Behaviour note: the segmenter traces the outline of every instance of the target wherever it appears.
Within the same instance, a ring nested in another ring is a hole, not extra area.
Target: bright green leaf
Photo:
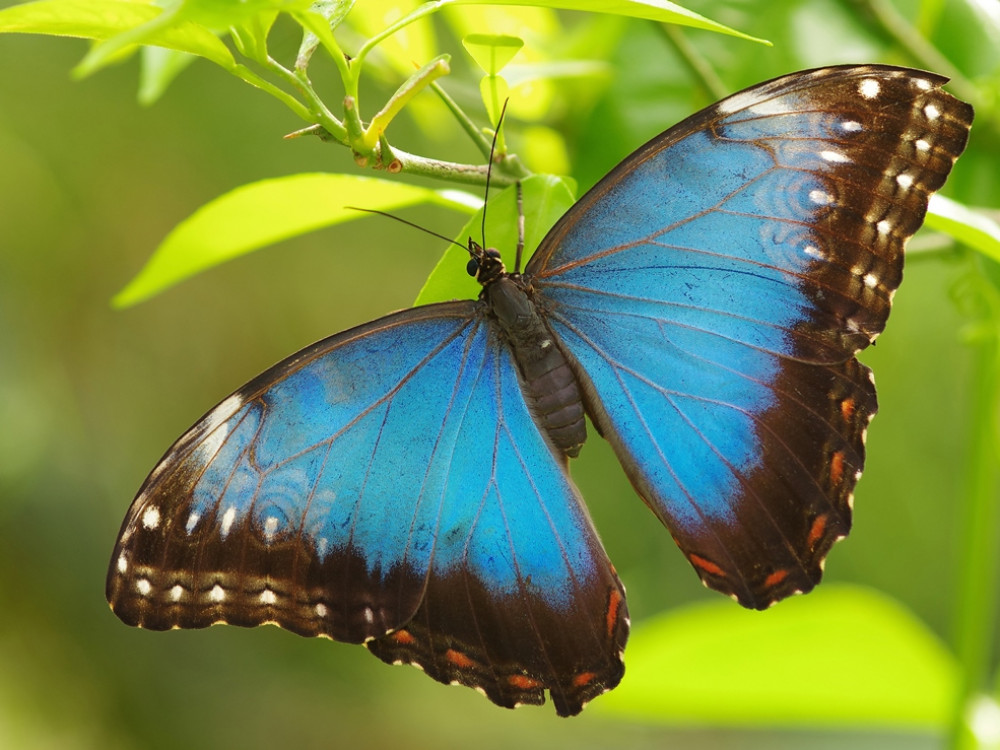
[[[142,64],[140,68],[140,81],[138,99],[141,104],[148,106],[159,100],[172,81],[197,58],[190,54],[158,47],[147,46],[142,48],[141,53]]]
[[[515,36],[501,35],[472,34],[463,38],[463,45],[483,71],[489,76],[495,76],[507,65],[524,45],[523,40]]]
[[[620,687],[593,706],[624,717],[658,723],[727,726],[763,726],[900,727],[942,730],[948,726],[958,683],[958,664],[940,641],[915,615],[884,595],[866,589],[828,584],[806,597],[791,599],[765,612],[748,611],[722,601],[689,606],[637,624],[625,655],[629,665]]]
[[[221,31],[231,26],[245,24],[255,16],[261,14],[267,15],[283,11],[287,12],[307,10],[312,4],[312,0],[174,0],[166,6],[179,8],[183,18],[209,27]]]
[[[465,272],[469,256],[466,248],[469,237],[478,242],[483,242],[482,210],[478,210],[469,220],[454,240],[459,244],[450,246],[431,273],[419,294],[415,304],[423,304],[460,298],[476,298],[480,289],[478,283]],[[551,175],[534,175],[522,181],[523,201],[525,212],[525,248],[521,271],[527,260],[551,227],[575,203],[574,191],[571,181]],[[485,233],[488,246],[498,248],[512,271],[517,240],[517,212],[515,187],[509,187],[489,200]]]
[[[126,34],[151,23],[154,27],[137,39],[126,40],[126,44],[141,43],[189,53],[208,59],[228,70],[235,66],[235,61],[225,44],[206,28],[188,21],[156,28],[155,23],[162,13],[162,9],[155,6],[121,0],[42,0],[38,2],[14,6],[0,11],[0,33],[28,33],[76,37],[104,41]],[[115,50],[109,49],[107,54],[111,55]]]
[[[693,27],[730,35],[770,45],[770,42],[747,35],[711,20],[667,0],[460,0],[439,0],[439,5],[528,5],[558,9],[613,14],[640,18]]]
[[[500,76],[485,76],[480,81],[480,91],[489,120],[495,127],[499,122],[500,114],[509,94],[509,88],[504,78]],[[504,151],[502,142],[499,151]]]
[[[208,203],[178,225],[166,238],[140,272],[113,300],[114,306],[125,307],[144,300],[185,279],[214,266],[275,242],[338,223],[364,217],[364,213],[346,208],[347,205],[380,210],[393,210],[402,206],[431,202],[468,211],[468,205],[451,197],[448,193],[374,178],[331,174],[302,174],[261,181],[240,187]]]
[[[240,22],[230,26],[229,30],[234,43],[241,54],[262,64],[266,64],[268,58],[267,39],[271,29],[278,17],[277,11],[272,11],[258,13]]]
[[[935,193],[931,199],[925,221],[926,225],[936,230],[943,232],[996,261],[1000,261],[1000,225],[995,221],[962,204]]]
[[[316,0],[309,10],[291,14],[304,28],[304,33],[297,57],[296,67],[305,67],[320,44],[324,44],[332,54],[340,54],[334,51],[339,49],[333,37],[332,30],[338,28],[354,6],[356,0]]]

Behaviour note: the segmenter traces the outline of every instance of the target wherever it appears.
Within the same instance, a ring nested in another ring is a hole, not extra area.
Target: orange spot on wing
[[[856,405],[854,398],[848,398],[841,402],[841,410],[842,416],[845,422],[849,422],[855,413]]]
[[[593,681],[597,674],[593,672],[583,672],[573,677],[573,685],[576,687],[581,687],[586,685]]]
[[[696,554],[692,553],[688,555],[689,561],[696,567],[710,574],[722,577],[726,577],[726,573],[723,569],[713,562]]]
[[[525,675],[511,675],[506,679],[511,686],[521,690],[530,690],[540,688],[544,684],[540,681]]]
[[[810,548],[815,548],[816,544],[823,536],[827,523],[827,515],[819,515],[814,521],[811,527],[808,535],[807,542]]]
[[[623,598],[617,589],[612,589],[606,614],[606,627],[608,636],[612,638],[617,623]]]
[[[410,645],[416,642],[416,638],[407,630],[399,630],[387,636],[398,644],[403,645]]]
[[[770,588],[776,586],[788,577],[788,571],[785,569],[781,569],[773,572],[765,579],[764,583],[765,587]]]
[[[830,476],[831,484],[835,486],[840,484],[843,478],[844,472],[844,453],[841,451],[837,451],[832,454],[830,462]]]
[[[468,669],[475,666],[476,662],[465,654],[461,652],[449,649],[444,654],[446,660],[461,669]]]

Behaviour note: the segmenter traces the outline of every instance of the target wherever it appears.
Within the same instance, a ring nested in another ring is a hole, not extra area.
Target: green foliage
[[[357,218],[360,213],[342,204],[349,200],[368,210],[390,211],[419,203],[434,203],[464,210],[468,207],[454,195],[400,183],[350,175],[326,174],[300,174],[263,181],[243,186],[208,203],[174,229],[166,238],[137,277],[114,298],[114,305],[122,307],[142,301],[176,283],[221,263],[283,239]]]
[[[837,727],[859,725],[937,729],[947,726],[958,681],[957,664],[942,642],[903,606],[872,590],[827,584],[821,595],[794,599],[764,615],[716,601],[664,613],[637,624],[629,648],[629,675],[620,688],[599,704],[603,710],[625,717],[656,722],[745,726],[802,725]]]
[[[348,224],[365,217],[346,208],[455,210],[466,224],[453,238],[482,240],[480,210],[499,103],[510,96],[490,183],[485,239],[509,257],[517,238],[513,218],[515,180],[524,186],[527,216],[526,256],[583,189],[639,144],[721,94],[800,67],[875,60],[938,70],[953,79],[949,89],[978,107],[971,147],[947,186],[952,198],[934,197],[926,229],[912,244],[912,256],[935,271],[922,276],[919,263],[910,265],[925,295],[910,309],[931,305],[934,312],[919,328],[919,346],[940,321],[953,321],[936,340],[957,346],[957,321],[964,320],[965,370],[955,366],[935,371],[954,391],[909,400],[925,412],[947,405],[947,419],[963,406],[959,429],[922,462],[914,433],[940,427],[899,428],[899,471],[882,479],[877,447],[862,492],[877,488],[889,510],[876,511],[876,492],[869,492],[841,574],[885,588],[906,605],[866,590],[825,585],[804,600],[749,614],[728,603],[695,601],[699,595],[662,580],[662,561],[648,550],[669,547],[662,529],[617,529],[612,512],[597,520],[629,590],[636,618],[625,682],[586,713],[629,724],[849,729],[951,736],[951,746],[976,746],[966,717],[991,685],[997,698],[997,389],[1000,387],[1000,59],[997,20],[976,6],[922,1],[918,12],[903,3],[776,2],[691,3],[719,17],[727,27],[665,0],[525,1],[527,8],[494,7],[514,4],[439,0],[421,5],[386,0],[186,0],[159,4],[126,0],[45,0],[0,10],[0,32],[79,37],[92,42],[74,73],[85,77],[140,54],[140,101],[154,103],[185,77],[205,76],[208,62],[281,103],[299,121],[296,132],[348,150],[358,169],[349,174],[314,172],[264,179],[228,191],[201,207],[170,231],[139,274],[114,299],[132,306],[228,260],[292,237],[308,243],[311,232],[337,225],[333,250],[382,270],[388,242],[368,247]],[[44,420],[46,398],[17,399],[6,456],[22,456],[7,466],[32,466],[36,431],[64,423],[63,411]],[[417,302],[476,294],[465,273],[463,251],[452,246],[429,276]],[[577,747],[592,739],[563,727],[551,735]],[[189,743],[177,716],[169,717],[168,739]],[[627,484],[593,494],[634,502]],[[476,705],[470,709],[469,725],[500,712]],[[121,497],[101,500],[115,517],[125,508]],[[775,48],[729,27],[751,30],[775,40]],[[192,682],[189,674],[165,678],[180,691]],[[920,516],[939,512],[951,535]],[[869,356],[894,358],[890,340]],[[880,390],[885,412],[898,390]],[[232,112],[232,130],[253,112]],[[364,288],[381,280],[362,276],[351,285]],[[367,727],[376,737],[394,737],[386,727]],[[31,590],[48,594],[51,581],[37,581]],[[935,492],[907,482],[940,482]],[[54,512],[56,524],[73,511]],[[357,176],[366,168],[384,177]]]

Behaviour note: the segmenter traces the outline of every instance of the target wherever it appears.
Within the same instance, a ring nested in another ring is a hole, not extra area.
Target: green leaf
[[[460,298],[476,298],[481,286],[465,272],[469,256],[466,248],[469,237],[482,243],[482,208],[474,214],[456,237],[457,244],[448,248],[426,281],[414,304],[423,304]],[[569,180],[551,175],[534,175],[522,181],[523,203],[525,210],[525,249],[522,267],[551,227],[575,203],[574,188]],[[501,251],[506,263],[513,265],[517,239],[517,221],[516,190],[512,185],[489,200],[485,232],[488,245]]]
[[[524,45],[523,40],[514,36],[500,35],[472,34],[463,38],[463,45],[483,71],[489,76],[495,76],[507,65]]]
[[[505,102],[509,96],[509,88],[505,79],[500,76],[484,76],[480,81],[480,93],[490,122],[495,128],[499,123],[499,119]],[[502,141],[498,139],[498,152],[504,153],[505,149]]]
[[[104,60],[110,60],[119,49],[130,44],[146,44],[188,53],[208,59],[230,71],[235,65],[235,61],[227,46],[207,28],[187,21],[165,24],[159,20],[163,14],[162,9],[156,6],[121,0],[42,0],[38,2],[14,6],[0,11],[0,33],[29,33],[76,37],[105,41],[130,33],[137,38],[129,38],[100,54],[82,70],[89,73]]]
[[[356,0],[316,0],[308,11],[292,14],[304,29],[304,33],[297,57],[296,67],[305,68],[316,49],[324,42],[333,55],[338,48],[332,34],[332,30],[340,26],[354,6]]]
[[[197,58],[190,54],[158,47],[147,46],[142,48],[141,53],[142,64],[140,68],[140,81],[138,99],[141,104],[147,106],[151,105],[160,99],[172,81]]]
[[[279,12],[305,11],[312,5],[312,0],[173,0],[167,3],[167,7],[176,7],[180,9],[182,17],[217,30],[224,30],[231,26],[245,24],[254,17],[261,14],[268,15]]]
[[[525,5],[558,9],[613,14],[646,19],[698,28],[734,36],[744,39],[770,45],[768,41],[750,36],[704,17],[667,0],[439,0],[439,5]]]
[[[925,221],[926,225],[939,231],[943,232],[996,261],[1000,261],[1000,226],[993,220],[960,203],[935,193],[931,199]]]
[[[240,187],[208,203],[172,230],[139,273],[112,301],[116,307],[125,307],[144,300],[185,279],[214,266],[275,242],[335,224],[363,217],[364,213],[346,208],[350,205],[379,210],[392,210],[403,206],[431,202],[469,211],[468,204],[450,197],[449,193],[373,178],[331,174],[302,174],[261,181]]]
[[[943,730],[950,722],[959,678],[957,663],[937,637],[909,611],[888,597],[864,588],[827,585],[808,596],[789,600],[764,613],[748,611],[722,601],[689,606],[637,624],[627,650],[628,669],[621,686],[594,706],[626,718],[658,723],[763,726],[900,727]]]
[[[230,26],[229,30],[234,43],[241,54],[263,65],[267,63],[268,58],[267,39],[271,29],[278,17],[278,11],[271,10],[267,12],[261,12]]]

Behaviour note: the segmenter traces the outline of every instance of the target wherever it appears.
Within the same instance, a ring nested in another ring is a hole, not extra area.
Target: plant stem
[[[689,70],[701,84],[711,99],[721,99],[728,95],[731,91],[720,78],[702,53],[693,45],[689,42],[680,27],[672,24],[656,23],[656,27],[663,35],[680,57]]]
[[[289,70],[272,58],[268,58],[268,67],[277,75],[284,79],[301,94],[307,103],[308,108],[298,105],[306,114],[301,114],[299,110],[295,110],[305,121],[319,124],[338,141],[345,142],[346,132],[344,125],[333,115],[313,89],[304,71],[296,72]]]
[[[435,12],[446,3],[446,0],[437,0],[425,3],[368,40],[358,51],[355,57],[355,62],[364,60],[368,53],[384,40],[411,23]]]
[[[440,161],[393,149],[393,155],[402,165],[402,172],[421,175],[463,184],[485,185],[487,176],[487,164],[474,165]],[[520,174],[514,174],[500,166],[494,165],[490,179],[491,185],[510,186],[522,178]]]
[[[372,147],[382,135],[392,120],[414,97],[428,86],[433,83],[435,79],[448,74],[450,70],[448,55],[441,55],[422,67],[399,88],[382,108],[371,120],[364,134],[366,145]]]
[[[291,95],[255,73],[249,68],[242,64],[238,64],[228,71],[253,86],[272,95],[287,106],[299,117],[308,122],[314,121],[309,111],[305,106]]]
[[[431,84],[431,89],[437,94],[452,113],[460,125],[466,132],[483,155],[484,160],[490,158],[491,142],[451,96],[438,84],[435,82]]]
[[[983,331],[975,343],[971,395],[972,444],[969,455],[967,501],[964,505],[960,536],[962,543],[954,629],[955,647],[961,670],[961,684],[954,711],[951,740],[953,750],[971,750],[979,745],[968,724],[969,714],[977,695],[987,689],[998,603],[1000,548],[1000,495],[998,491],[998,410],[1000,406],[1000,303],[993,288],[983,279],[980,293],[986,296],[992,317],[983,324]]]

